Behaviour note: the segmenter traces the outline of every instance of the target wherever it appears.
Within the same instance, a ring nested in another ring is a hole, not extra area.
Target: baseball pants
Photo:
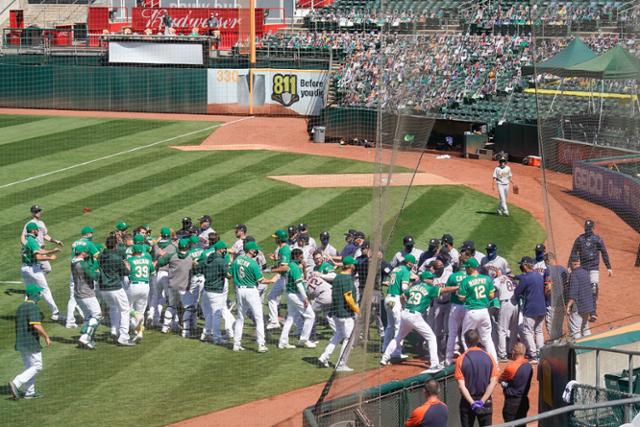
[[[481,343],[482,343],[486,351],[497,361],[497,357],[495,348],[492,337],[491,319],[487,308],[482,309],[468,310],[464,318],[462,329],[463,336],[468,329],[476,329],[479,334]],[[466,343],[463,343],[466,350]]]
[[[512,304],[511,300],[503,300],[501,303],[501,307],[498,313],[497,331],[498,335],[498,346],[497,353],[499,358],[503,359],[508,357],[511,353],[513,346],[517,341],[518,331],[518,307]]]
[[[303,299],[296,293],[287,293],[287,316],[280,336],[279,345],[283,346],[289,344],[289,333],[293,324],[295,319],[301,319],[303,323],[300,335],[300,341],[304,342],[309,340],[315,320],[315,314],[311,305],[310,304],[305,307]]]
[[[118,339],[121,341],[129,341],[129,305],[126,293],[123,289],[118,289],[116,290],[105,290],[101,291],[101,295],[108,307],[111,324],[111,335],[118,335]]]
[[[332,317],[328,315],[331,306],[331,302],[327,303],[323,303],[318,301],[318,299],[313,300],[311,305],[312,309],[316,315],[317,318],[320,313],[324,314],[328,324],[332,331],[335,332],[335,322]],[[314,330],[315,328],[315,322],[314,324]]]
[[[47,274],[51,273],[52,269],[49,261],[40,261],[39,263],[43,272],[43,273]]]
[[[523,321],[521,325],[521,335],[527,350],[527,355],[531,358],[537,357],[537,352],[541,349],[544,344],[544,337],[542,327],[545,316],[539,316],[533,317],[523,316]]]
[[[274,284],[271,290],[268,295],[269,321],[270,324],[279,324],[278,308],[281,296],[286,286],[286,276],[281,275],[278,279]]]
[[[246,316],[249,309],[254,314],[256,325],[257,345],[265,345],[265,336],[263,312],[261,301],[258,290],[254,287],[250,288],[246,287],[236,287],[236,291],[237,317],[234,324],[234,345],[239,346],[241,345],[245,315]]]
[[[194,282],[192,281],[188,290],[180,292],[180,300],[184,310],[182,318],[182,336],[188,337],[197,328],[197,307],[201,289],[199,285],[198,281]]]
[[[39,350],[38,352],[20,352],[23,361],[24,371],[15,377],[12,381],[17,388],[19,389],[24,387],[23,391],[26,397],[35,393],[35,380],[36,376],[43,368],[43,361],[42,354]]]
[[[590,281],[592,285],[594,297],[594,316],[597,312],[597,301],[599,293],[599,270],[589,270]]]
[[[555,340],[563,336],[563,325],[565,310],[563,306],[557,307],[549,306],[546,310],[545,321],[545,325],[549,334],[551,340]]]
[[[233,330],[235,321],[235,318],[231,312],[228,305],[227,305],[226,301],[228,301],[228,289],[229,291],[228,279],[225,279],[225,283],[223,292],[225,300],[225,304],[222,312],[222,316],[224,320],[225,324],[225,329],[227,333],[228,338],[233,338],[234,334]],[[261,302],[262,304],[262,297]]]
[[[92,341],[95,333],[95,332],[102,319],[102,314],[100,305],[98,299],[95,297],[91,297],[87,298],[78,298],[77,301],[79,307],[84,315],[84,323],[80,332],[84,335],[88,335]]]
[[[338,365],[345,365],[346,363],[342,359],[344,353],[350,337],[353,331],[355,323],[354,318],[350,317],[346,318],[340,318],[336,317],[334,319],[336,327],[336,331],[330,340],[320,358],[324,360],[329,360],[337,345],[342,342],[342,345],[340,353],[338,357]]]
[[[439,363],[438,346],[436,336],[431,328],[423,318],[421,313],[414,312],[404,309],[401,313],[401,319],[399,332],[389,344],[384,352],[383,359],[388,360],[395,351],[397,347],[401,346],[402,341],[413,329],[427,341],[428,345],[431,367],[436,367]]]
[[[579,313],[574,310],[569,318],[569,327],[571,336],[575,339],[591,335],[589,324],[590,313]]]
[[[454,351],[462,349],[459,345],[460,337],[462,330],[462,326],[467,310],[462,304],[453,304],[452,302],[448,320],[448,334],[446,348],[446,364],[453,364]]]
[[[444,359],[446,355],[446,348],[448,336],[448,327],[451,308],[452,303],[444,303],[442,304],[435,301],[431,310],[433,310],[433,324],[434,328],[433,331],[435,334],[437,343],[439,359]]]
[[[161,316],[164,303],[164,290],[165,286],[168,286],[168,271],[159,270],[155,275],[151,276],[150,288],[148,306],[147,317],[148,321],[154,326],[157,326],[160,322],[160,316]]]
[[[400,296],[388,295],[385,298],[385,308],[387,319],[387,324],[385,328],[382,349],[384,352],[389,344],[399,332],[400,328],[402,308]],[[393,357],[400,357],[402,350],[402,343],[397,345],[395,351],[390,355]]]
[[[499,195],[499,200],[498,213],[508,214],[509,212],[508,213],[507,197],[509,189],[509,184],[497,184],[497,187]]]
[[[139,327],[144,315],[147,306],[149,290],[149,284],[142,282],[130,282],[129,290],[126,291],[130,306],[134,313],[130,322],[135,330]]]
[[[167,306],[164,312],[162,331],[163,333],[167,333],[171,327],[175,319],[177,319],[179,305],[181,301],[181,295],[179,291],[167,286],[165,289],[165,295],[167,302]]]
[[[48,305],[52,314],[57,314],[59,310],[54,300],[46,279],[45,275],[40,265],[36,264],[37,265],[30,266],[22,265],[21,272],[25,286],[29,284],[34,283],[43,288],[42,297],[47,305]]]
[[[69,327],[76,324],[75,313],[77,309],[81,314],[83,314],[75,298],[75,285],[72,273],[70,274],[69,285],[69,297],[67,305],[66,320],[66,326]]]
[[[201,304],[205,315],[205,319],[204,334],[207,335],[212,334],[214,342],[218,342],[222,339],[221,334],[221,320],[223,316],[223,311],[226,307],[226,297],[224,292],[217,293],[215,292],[205,291],[202,296],[202,300]]]

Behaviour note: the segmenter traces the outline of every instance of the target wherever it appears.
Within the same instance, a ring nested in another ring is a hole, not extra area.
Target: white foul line
[[[0,281],[0,284],[21,284],[24,282],[20,281]]]
[[[144,149],[157,145],[165,143],[181,138],[193,135],[198,133],[207,131],[253,118],[253,116],[247,116],[232,121],[214,125],[209,127],[197,130],[145,145],[136,147],[116,153],[104,156],[98,158],[73,165],[27,178],[6,184],[0,185],[0,189],[2,189],[48,176],[97,162]]]

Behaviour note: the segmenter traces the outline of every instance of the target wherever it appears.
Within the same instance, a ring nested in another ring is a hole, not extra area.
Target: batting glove
[[[476,400],[478,401],[474,401],[474,402],[471,406],[471,408],[474,412],[484,407],[484,402],[481,400]]]

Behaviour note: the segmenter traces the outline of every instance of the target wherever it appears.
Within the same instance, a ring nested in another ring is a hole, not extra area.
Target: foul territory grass
[[[101,241],[121,218],[133,226],[148,222],[156,232],[165,225],[177,228],[183,216],[213,215],[213,225],[228,243],[233,241],[233,226],[241,221],[269,253],[275,248],[270,236],[275,228],[305,222],[315,236],[322,230],[330,230],[334,246],[342,247],[342,234],[348,227],[370,232],[373,190],[366,188],[304,189],[267,178],[278,174],[371,173],[374,166],[362,162],[276,152],[181,152],[167,145],[198,145],[211,131],[196,133],[214,123],[194,122],[10,116],[0,116],[0,186],[162,140],[172,141],[0,189],[0,239],[4,242],[0,250],[0,381],[6,384],[22,367],[18,353],[14,352],[14,311],[24,297],[21,282],[18,236],[34,203],[42,205],[50,234],[67,244],[48,279],[60,309],[65,312],[68,295],[69,247],[83,225],[92,225],[96,230],[96,241]],[[326,381],[330,372],[313,365],[330,335],[324,326],[319,328],[321,342],[318,349],[277,350],[278,334],[268,334],[269,354],[256,354],[251,321],[246,322],[245,352],[235,353],[228,349],[149,331],[142,344],[133,348],[120,348],[105,340],[108,329],[102,326],[97,351],[82,351],[75,346],[78,332],[48,321],[44,323],[55,343],[44,351],[44,368],[36,387],[47,396],[37,401],[11,401],[7,386],[0,386],[0,423],[7,425],[160,425]],[[534,244],[543,238],[543,231],[527,212],[512,207],[509,219],[492,215],[497,200],[458,185],[390,189],[384,220],[386,232],[392,232],[387,257],[398,249],[405,234],[412,234],[420,246],[448,231],[461,243],[464,239],[474,239],[479,249],[492,240],[511,263],[530,252]],[[360,369],[376,367],[378,345],[373,343],[368,354],[356,349],[352,361]],[[49,310],[41,303],[42,310],[48,319]]]

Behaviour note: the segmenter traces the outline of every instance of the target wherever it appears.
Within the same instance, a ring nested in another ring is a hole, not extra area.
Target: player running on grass
[[[154,264],[150,256],[143,246],[139,244],[135,244],[132,248],[132,256],[127,259],[126,268],[128,270],[129,286],[127,292],[131,308],[132,325],[137,334],[133,339],[134,342],[143,338],[144,326],[144,313],[147,306],[149,290],[149,284],[151,275],[155,270]]]
[[[90,349],[95,349],[96,345],[95,340],[95,333],[102,319],[101,308],[95,293],[95,281],[99,279],[100,275],[99,270],[99,265],[90,253],[90,248],[86,246],[75,247],[75,256],[71,262],[71,273],[73,278],[75,299],[84,316],[85,320],[81,330],[81,335],[78,341],[82,347]]]

